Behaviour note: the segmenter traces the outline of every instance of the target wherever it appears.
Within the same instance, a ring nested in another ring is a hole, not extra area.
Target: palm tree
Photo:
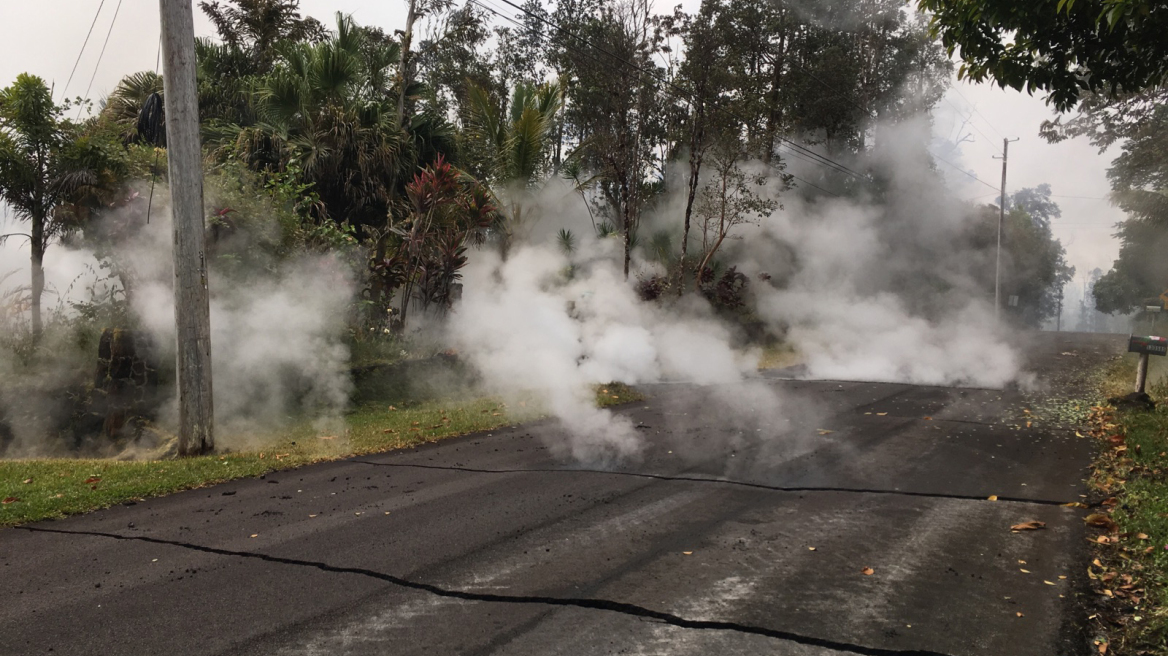
[[[279,54],[270,73],[259,79],[255,86],[255,125],[245,127],[237,125],[211,140],[245,158],[252,167],[284,170],[294,165],[319,194],[329,212],[357,224],[384,226],[392,187],[413,162],[408,152],[412,145],[394,121],[394,113],[389,100],[399,45],[389,40],[375,38],[370,31],[354,24],[351,18],[338,14],[336,31],[320,43],[286,42],[277,47]]]
[[[41,299],[44,289],[43,257],[46,249],[53,239],[75,225],[91,207],[100,202],[99,191],[117,184],[119,163],[110,147],[95,137],[83,136],[76,125],[62,117],[63,108],[54,104],[49,89],[41,78],[26,73],[18,76],[12,85],[0,91],[0,197],[10,205],[17,217],[30,223],[30,232],[4,235],[0,239],[20,236],[29,239],[31,258],[31,324],[34,339],[38,339],[42,331]]]
[[[517,85],[512,94],[509,112],[505,111],[503,104],[497,103],[486,89],[473,83],[468,85],[468,96],[471,115],[467,127],[469,138],[485,149],[484,177],[501,188],[497,195],[505,198],[507,220],[503,238],[503,251],[505,256],[516,234],[530,218],[523,215],[525,206],[530,200],[532,190],[547,167],[551,133],[557,113],[563,104],[559,83],[546,83],[539,86],[523,83]]]

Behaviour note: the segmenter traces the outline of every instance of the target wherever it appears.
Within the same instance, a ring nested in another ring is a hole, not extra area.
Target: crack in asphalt
[[[755,635],[863,656],[951,656],[940,652],[924,650],[900,650],[865,646],[728,621],[695,620],[629,603],[602,599],[480,593],[445,588],[363,568],[337,566],[322,562],[296,559],[255,552],[231,550],[185,542],[144,536],[132,536],[96,531],[77,531],[21,526],[17,526],[15,530],[75,536],[79,535],[174,546],[215,555],[255,559],[273,563],[313,568],[332,573],[360,575],[384,581],[405,588],[425,592],[436,596],[476,602],[545,605],[607,611],[637,617],[650,619],[681,628],[700,630],[720,630]]]
[[[636,472],[627,472],[586,469],[558,469],[542,468],[520,469],[483,469],[453,466],[374,462],[363,460],[351,460],[355,463],[381,467],[410,468],[491,474],[542,473],[581,473],[631,477],[667,481],[719,484],[788,493],[829,492],[882,495],[991,502],[1004,502],[1051,506],[1066,506],[1069,502],[1064,501],[1004,496],[998,495],[992,500],[985,496],[878,489],[835,487],[786,487],[725,479],[690,476],[674,476]]]

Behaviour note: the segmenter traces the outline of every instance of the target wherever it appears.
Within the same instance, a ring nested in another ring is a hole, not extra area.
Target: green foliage
[[[29,240],[31,256],[31,284],[29,290],[31,313],[31,332],[35,341],[42,331],[41,298],[44,288],[43,258],[46,249],[53,240],[75,228],[121,184],[122,160],[115,148],[98,136],[83,135],[78,126],[63,117],[65,107],[53,103],[50,90],[41,78],[24,73],[12,85],[0,91],[0,198],[12,208],[17,219],[29,223],[29,232],[0,236],[0,240],[15,237]]]
[[[963,61],[961,76],[976,81],[994,79],[1000,86],[1048,94],[1048,100],[1060,110],[1073,109],[1085,92],[1113,96],[1160,85],[1168,72],[1168,45],[1163,36],[1168,27],[1168,7],[1153,0],[1061,0],[1057,2],[1017,2],[1013,0],[918,0],[918,6],[932,15],[932,26],[950,53],[959,53]]]
[[[1101,312],[1124,313],[1141,307],[1149,301],[1159,305],[1158,295],[1168,289],[1168,260],[1164,256],[1168,243],[1168,108],[1161,105],[1147,115],[1145,120],[1125,131],[1127,139],[1108,173],[1113,189],[1112,198],[1130,217],[1118,225],[1116,235],[1120,241],[1120,253],[1112,268],[1094,286],[1095,305]]]

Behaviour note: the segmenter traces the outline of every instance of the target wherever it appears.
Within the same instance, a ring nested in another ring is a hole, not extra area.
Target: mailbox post
[[[1136,394],[1145,394],[1149,355],[1168,356],[1168,338],[1156,336],[1138,336],[1132,335],[1129,339],[1129,346],[1128,351],[1140,354],[1135,389]]]

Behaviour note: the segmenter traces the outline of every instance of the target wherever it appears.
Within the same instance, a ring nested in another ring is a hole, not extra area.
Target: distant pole
[[[1018,139],[1011,140],[1005,137],[1003,141],[1002,172],[999,224],[998,225],[995,274],[995,319],[1000,322],[1001,306],[1000,300],[1001,256],[1002,234],[1003,230],[1006,199],[1006,192],[1008,149],[1009,143]]]
[[[204,243],[203,179],[196,81],[196,59],[191,0],[160,0],[165,104],[169,177],[172,201],[175,281],[174,289],[177,336],[177,368],[180,428],[178,450],[180,455],[197,455],[214,449],[209,304]]]

